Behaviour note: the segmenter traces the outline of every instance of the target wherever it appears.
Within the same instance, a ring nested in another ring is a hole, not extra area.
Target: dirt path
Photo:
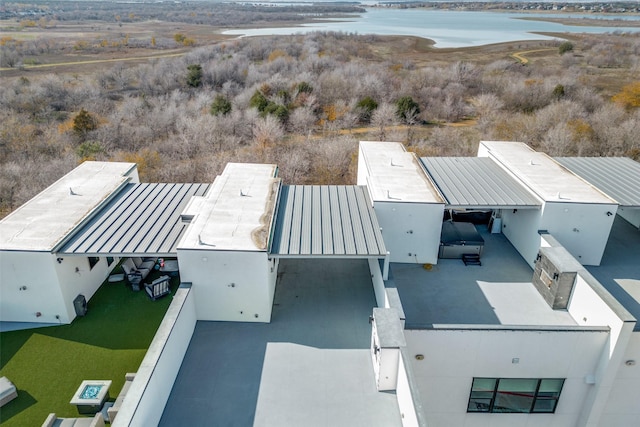
[[[89,60],[66,62],[31,65],[23,65],[22,68],[25,69],[50,68],[62,66],[78,65],[95,64],[116,62],[120,62],[141,60],[165,58],[176,57],[184,55],[187,52],[181,52],[179,53],[175,53],[158,55],[117,58]],[[16,70],[17,68],[5,67],[7,68],[0,68],[0,71],[5,71]]]
[[[539,49],[524,51],[514,53],[510,55],[513,58],[519,61],[522,65],[529,63],[530,61],[529,59],[525,57],[525,55],[538,52],[548,51],[553,50],[557,50],[557,48],[546,48],[542,49]]]

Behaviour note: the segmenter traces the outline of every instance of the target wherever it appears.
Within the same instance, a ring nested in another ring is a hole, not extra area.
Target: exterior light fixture
[[[59,257],[55,260],[60,264],[61,264],[64,259],[64,258]]]
[[[415,359],[420,361],[424,359],[424,355],[422,354],[417,354],[416,356],[415,354]]]
[[[606,213],[607,216],[611,216],[614,214],[612,212],[608,211]]]
[[[631,359],[626,361],[625,360],[625,365],[630,366],[634,366],[636,363],[636,361]]]

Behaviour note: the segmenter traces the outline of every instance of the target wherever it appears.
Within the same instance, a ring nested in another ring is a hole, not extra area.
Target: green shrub
[[[197,87],[201,86],[202,82],[202,69],[201,65],[197,64],[192,64],[187,67],[188,71],[187,78],[187,84],[192,87]]]
[[[405,96],[396,101],[396,114],[398,118],[405,121],[410,118],[417,116],[420,112],[419,105],[409,96]]]
[[[250,107],[255,108],[260,112],[263,112],[269,103],[267,99],[263,94],[263,93],[258,90],[257,89],[251,98],[249,103]]]
[[[558,51],[559,49],[559,54],[562,55],[568,52],[573,51],[574,47],[574,46],[571,42],[567,41],[564,42],[559,45]]]
[[[356,106],[360,111],[360,120],[364,122],[369,122],[373,113],[378,107],[378,103],[371,97],[367,96],[358,102]]]
[[[215,116],[220,115],[225,115],[229,114],[232,110],[232,104],[227,98],[222,95],[217,95],[211,105],[210,109],[210,113]]]

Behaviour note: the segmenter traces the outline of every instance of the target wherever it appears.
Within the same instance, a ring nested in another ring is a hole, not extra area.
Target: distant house
[[[517,142],[481,141],[477,157],[419,158],[398,143],[360,142],[357,186],[283,186],[275,165],[229,164],[212,184],[139,184],[132,164],[85,163],[0,222],[2,269],[2,321],[69,322],[74,318],[73,299],[82,292],[88,300],[112,267],[106,257],[177,256],[182,283],[123,402],[113,426],[172,425],[334,426],[339,425],[417,426],[551,425],[568,426],[630,426],[640,417],[640,325],[636,324],[640,313],[640,164],[624,158],[551,158]],[[75,212],[66,222],[49,229],[45,224],[67,211]],[[49,300],[30,296],[31,289],[50,295]],[[45,205],[47,215],[35,208]]]

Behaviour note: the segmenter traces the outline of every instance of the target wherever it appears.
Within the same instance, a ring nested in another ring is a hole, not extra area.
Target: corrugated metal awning
[[[539,208],[542,204],[536,197],[491,159],[487,157],[423,157],[421,159],[428,173],[447,200],[446,208],[482,209]]]
[[[384,257],[386,252],[379,225],[365,186],[282,186],[278,210],[270,253],[284,257],[332,256],[337,257]]]
[[[181,221],[180,215],[192,196],[203,196],[209,188],[209,184],[161,184],[145,183],[143,184],[129,184],[96,215],[75,234],[72,239],[63,246],[59,253],[70,254],[124,256],[144,255],[149,256],[175,256],[177,244],[188,224]]]
[[[556,157],[555,160],[565,167],[591,184],[610,197],[617,201],[622,207],[640,207],[640,163],[629,158],[621,157]]]

